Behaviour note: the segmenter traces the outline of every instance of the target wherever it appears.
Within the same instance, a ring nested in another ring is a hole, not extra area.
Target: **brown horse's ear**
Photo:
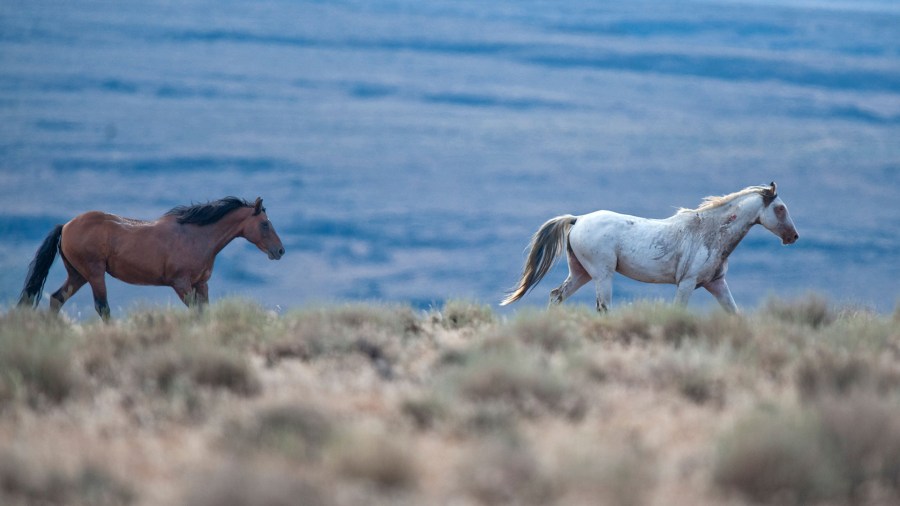
[[[257,197],[257,198],[254,205],[254,210],[253,214],[254,216],[260,214],[263,210],[262,203],[262,199],[261,197]]]

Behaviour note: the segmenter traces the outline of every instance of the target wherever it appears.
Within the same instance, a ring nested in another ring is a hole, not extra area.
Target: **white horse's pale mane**
[[[751,186],[723,196],[708,196],[704,198],[699,206],[695,209],[685,208],[678,208],[678,214],[687,213],[702,212],[720,207],[748,194],[756,193],[765,197],[774,198],[775,194],[772,187],[768,186]]]

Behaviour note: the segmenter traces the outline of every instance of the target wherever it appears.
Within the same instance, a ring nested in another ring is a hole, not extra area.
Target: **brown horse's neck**
[[[218,221],[214,223],[202,226],[192,225],[182,225],[196,228],[196,237],[201,240],[195,242],[200,250],[199,252],[202,257],[207,259],[211,262],[220,251],[236,238],[241,236],[243,223],[249,213],[253,212],[252,208],[240,208],[228,214]]]

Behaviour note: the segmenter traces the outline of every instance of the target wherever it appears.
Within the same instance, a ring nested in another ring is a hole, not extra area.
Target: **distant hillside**
[[[833,306],[813,295],[794,301],[771,300],[751,314],[735,318],[718,311],[700,314],[666,305],[645,303],[622,307],[605,316],[574,306],[499,317],[488,306],[453,300],[440,309],[422,313],[405,306],[369,304],[313,307],[277,315],[240,299],[219,302],[200,315],[179,308],[137,310],[109,324],[69,322],[30,311],[13,310],[0,315],[0,504],[168,505],[366,505],[375,504],[544,505],[897,504],[900,499],[900,309],[892,316]]]

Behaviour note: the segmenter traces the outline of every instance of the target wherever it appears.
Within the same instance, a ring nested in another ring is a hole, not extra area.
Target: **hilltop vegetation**
[[[110,324],[74,323],[31,311],[12,310],[0,315],[0,504],[201,505],[517,504],[521,505],[894,504],[900,501],[900,310],[891,317],[849,308],[835,308],[816,296],[794,301],[772,300],[750,315],[701,314],[665,305],[644,303],[619,308],[605,317],[572,305],[500,318],[489,307],[457,300],[424,314],[403,306],[367,304],[306,308],[278,315],[242,300],[224,301],[199,314],[179,309],[138,310]]]

